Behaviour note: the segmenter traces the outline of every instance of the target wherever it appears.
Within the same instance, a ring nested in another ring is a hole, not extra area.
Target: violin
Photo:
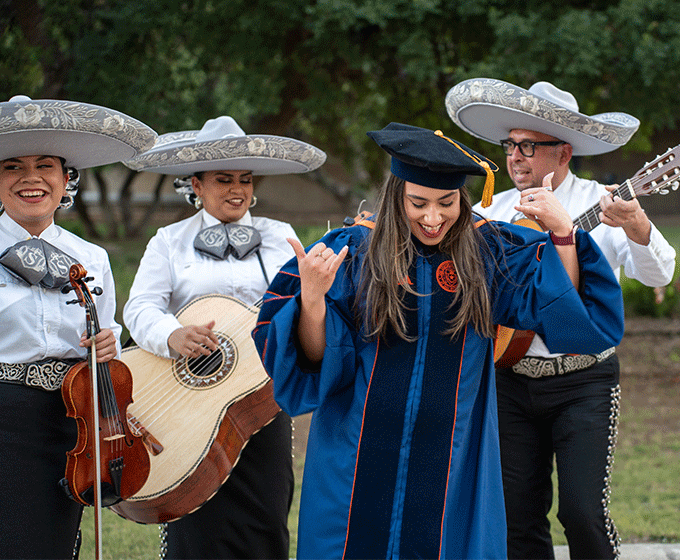
[[[65,376],[62,386],[62,395],[67,411],[67,416],[75,419],[78,426],[77,445],[67,453],[66,473],[60,484],[71,498],[82,505],[94,505],[97,509],[110,506],[135,494],[146,482],[150,468],[149,455],[140,435],[132,432],[127,420],[127,408],[132,402],[132,374],[122,361],[116,359],[103,363],[97,363],[94,338],[100,330],[99,323],[91,292],[85,283],[93,278],[85,278],[86,272],[82,265],[76,264],[70,268],[70,285],[63,288],[64,292],[75,291],[79,299],[66,303],[78,303],[86,309],[87,335],[93,342],[88,351],[88,360],[75,364]],[[92,292],[98,295],[102,293],[101,288],[94,288]]]

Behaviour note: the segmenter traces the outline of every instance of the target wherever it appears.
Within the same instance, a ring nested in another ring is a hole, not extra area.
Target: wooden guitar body
[[[280,409],[273,399],[272,384],[262,366],[250,334],[255,325],[258,309],[244,304],[235,298],[219,295],[208,295],[193,301],[178,312],[177,317],[182,325],[203,324],[211,320],[217,321],[214,330],[221,343],[207,363],[205,359],[164,359],[138,348],[124,349],[121,359],[133,373],[133,404],[128,408],[130,425],[145,434],[151,456],[151,465],[147,481],[136,494],[110,508],[123,517],[141,523],[156,523],[173,521],[197,509],[213,496],[229,476],[249,438],[273,419]]]

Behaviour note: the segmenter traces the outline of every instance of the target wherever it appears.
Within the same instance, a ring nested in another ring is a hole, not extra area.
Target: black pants
[[[558,518],[565,529],[571,559],[610,559],[618,557],[618,534],[609,514],[611,468],[616,440],[620,390],[618,386],[619,372],[618,357],[614,356],[587,369],[558,376],[533,379],[506,369],[497,369],[497,383],[501,457],[508,529],[508,559],[554,559],[548,515],[554,497],[551,476],[554,457],[557,468],[559,494]]]
[[[290,416],[280,411],[274,420],[250,438],[230,476],[217,493],[198,510],[176,521],[167,524],[167,550],[165,558],[172,559],[289,559],[289,537],[287,519],[292,501],[294,485],[292,466],[292,429]]]
[[[66,411],[60,391],[48,391],[0,382],[0,558],[25,559],[72,558],[82,511],[81,507],[67,496],[58,484],[65,474],[66,452],[74,448],[77,440],[77,425],[75,419],[66,417]]]

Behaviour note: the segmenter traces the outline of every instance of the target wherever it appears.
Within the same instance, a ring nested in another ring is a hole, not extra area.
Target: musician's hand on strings
[[[218,348],[219,341],[212,329],[216,325],[214,320],[203,326],[194,325],[190,325],[179,328],[172,332],[168,338],[168,346],[183,356],[191,358],[195,358],[201,355],[209,355]]]
[[[514,208],[521,212],[538,223],[544,231],[551,230],[558,236],[567,236],[573,228],[573,222],[568,213],[554,195],[552,191],[552,178],[555,173],[549,173],[543,178],[542,188],[531,188],[521,191],[520,204]]]
[[[602,223],[612,227],[622,227],[630,239],[641,245],[646,245],[650,242],[651,223],[644,211],[641,207],[637,198],[627,201],[616,195],[601,196],[599,218]],[[613,185],[604,187],[610,192],[614,191],[620,185]]]
[[[95,337],[95,351],[98,364],[99,363],[108,362],[117,356],[117,348],[115,335],[111,329],[106,328],[101,330]],[[82,333],[80,341],[80,346],[89,348],[92,344],[91,339],[87,337],[87,333]]]

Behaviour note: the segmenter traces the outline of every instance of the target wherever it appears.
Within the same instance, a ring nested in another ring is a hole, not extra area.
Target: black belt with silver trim
[[[598,354],[562,355],[552,358],[532,357],[525,357],[520,359],[518,363],[512,366],[512,370],[516,373],[535,378],[550,376],[561,375],[588,368],[595,364],[603,361],[615,353],[615,348],[613,347]]]
[[[66,374],[74,364],[83,360],[68,360],[46,359],[38,362],[12,364],[4,363],[0,363],[0,382],[23,385],[50,391],[55,391],[59,389]]]

